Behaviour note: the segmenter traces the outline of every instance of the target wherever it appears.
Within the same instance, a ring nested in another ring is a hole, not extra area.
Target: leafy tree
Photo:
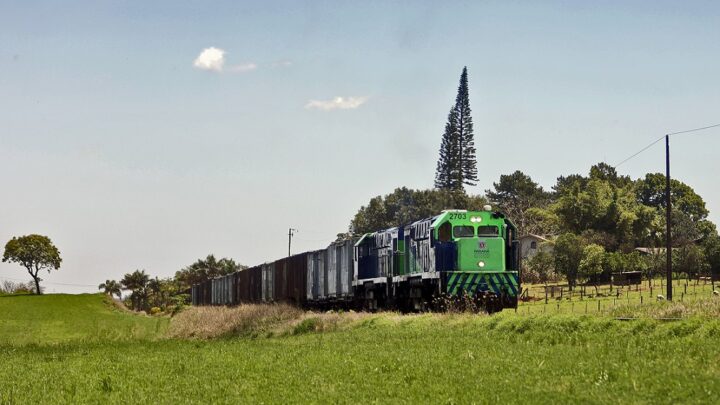
[[[620,252],[606,252],[603,265],[605,273],[610,273],[610,274],[623,271],[625,268],[625,259],[624,255]]]
[[[609,232],[605,231],[601,231],[593,229],[587,229],[581,233],[581,236],[586,243],[593,244],[597,244],[601,246],[605,249],[609,251],[616,250],[618,246],[618,242],[617,237],[613,234]]]
[[[182,308],[185,304],[189,303],[190,297],[189,293],[187,292],[187,288],[174,278],[159,279],[160,286],[160,290],[158,293],[159,298],[155,300],[158,304],[156,306],[160,307],[163,311],[173,314]]]
[[[563,184],[556,187],[556,200],[552,208],[559,218],[561,229],[578,234],[588,231],[594,232],[593,236],[602,236],[604,246],[611,250],[620,249],[627,251],[650,239],[653,233],[653,226],[656,222],[656,212],[653,208],[643,205],[637,201],[634,183],[629,178],[617,175],[613,169],[603,163],[592,166],[590,177],[586,179],[575,176],[570,179],[558,179]]]
[[[585,242],[578,236],[571,233],[563,233],[555,239],[553,251],[555,260],[555,270],[566,277],[570,290],[577,284],[578,270],[580,263],[584,256],[584,252]]]
[[[698,221],[706,218],[708,214],[704,201],[690,186],[675,179],[671,179],[670,188],[671,200],[673,207],[677,209],[689,217],[691,221]],[[647,206],[656,208],[664,213],[666,207],[665,194],[666,180],[664,174],[658,173],[647,173],[645,178],[637,181],[636,194],[638,201]]]
[[[720,274],[720,238],[716,230],[703,238],[701,244],[703,251],[708,263],[710,273],[711,273],[714,279]]]
[[[564,188],[564,193],[558,197],[554,210],[558,216],[564,229],[571,232],[580,234],[583,230],[602,228],[605,224],[604,220],[609,209],[612,203],[613,190],[609,183],[597,179],[590,180],[583,186],[581,182],[575,182],[571,185]]]
[[[560,196],[564,195],[568,193],[572,190],[576,188],[583,188],[586,184],[588,179],[578,174],[575,174],[567,176],[559,176],[556,181],[556,184],[552,187],[554,196],[553,200],[556,199]]]
[[[600,162],[592,166],[590,170],[589,177],[591,179],[595,179],[608,182],[612,185],[619,187],[623,187],[629,185],[633,181],[627,176],[622,176],[618,175],[616,169],[612,166],[604,162]]]
[[[703,275],[707,275],[710,268],[708,261],[703,251],[699,246],[692,244],[680,247],[673,251],[673,270],[677,273],[684,273],[689,278],[694,278]]]
[[[671,213],[672,243],[674,247],[677,247],[686,245],[710,238],[717,233],[715,226],[711,221],[705,219],[694,221],[691,216],[673,206]],[[655,220],[652,227],[652,236],[650,244],[657,246],[665,246],[666,224],[666,213],[658,210]]]
[[[607,252],[605,255],[605,263],[604,268],[607,273],[629,272],[638,271],[644,275],[647,275],[649,268],[648,261],[639,252],[635,251],[630,253],[614,252]]]
[[[525,269],[522,273],[523,277],[523,282],[539,282],[547,285],[548,282],[553,279],[555,274],[554,271],[555,261],[553,254],[541,248],[537,253],[528,259],[524,264]]]
[[[385,229],[407,224],[418,219],[426,218],[436,215],[445,209],[458,209],[481,210],[488,200],[481,196],[470,196],[464,193],[450,190],[415,190],[402,187],[387,195],[372,198],[367,205],[361,207],[355,215],[349,227],[352,233],[359,234]]]
[[[98,286],[98,289],[104,290],[104,294],[112,296],[115,295],[119,298],[121,298],[122,285],[118,282],[114,280],[107,280]]]
[[[643,257],[638,251],[634,251],[624,255],[625,259],[625,271],[638,271],[644,274],[646,274],[648,267],[647,261]]]
[[[594,284],[597,294],[597,276],[603,272],[603,268],[605,257],[605,250],[602,246],[595,244],[588,244],[583,249],[582,258],[579,263],[578,270],[579,276],[585,280],[596,279]]]
[[[525,211],[524,215],[527,221],[526,226],[525,233],[541,235],[555,235],[560,233],[560,220],[557,214],[550,208],[545,208],[531,207]],[[511,215],[510,219],[514,219]]]
[[[59,269],[62,261],[59,250],[53,244],[49,237],[35,234],[18,237],[13,237],[6,245],[2,261],[11,263],[15,262],[26,268],[28,272],[34,281],[36,294],[41,294],[42,292],[40,285],[41,278],[39,276],[40,270],[47,270],[48,272]]]
[[[645,255],[645,274],[647,279],[650,284],[655,276],[666,273],[666,250],[663,248],[652,248],[649,254]]]
[[[241,270],[248,267],[237,263],[233,259],[227,258],[222,258],[218,261],[212,253],[204,259],[199,259],[194,263],[180,270],[175,273],[175,279],[179,284],[181,289],[189,289],[192,285],[201,283],[213,278],[230,274]]]
[[[523,235],[528,233],[531,228],[537,229],[537,224],[532,223],[532,216],[528,215],[528,211],[532,208],[541,208],[547,206],[550,200],[550,195],[543,190],[541,186],[534,182],[529,176],[518,170],[509,175],[501,175],[499,182],[493,184],[493,190],[486,190],[486,195],[488,199],[496,205],[513,220],[518,229],[519,234]]]
[[[477,169],[476,150],[474,144],[474,136],[469,97],[467,68],[463,67],[455,103],[449,114],[442,141],[436,173],[435,187],[439,189],[452,190],[462,190],[465,185],[475,186],[477,179]]]

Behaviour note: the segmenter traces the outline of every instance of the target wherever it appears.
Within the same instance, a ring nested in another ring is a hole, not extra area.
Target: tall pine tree
[[[475,186],[477,179],[477,164],[473,128],[469,98],[467,67],[463,68],[455,104],[451,109],[445,128],[440,149],[440,154],[436,170],[435,187],[439,189],[456,190],[462,190],[465,185]]]
[[[440,149],[440,154],[437,165],[435,183],[436,189],[456,190],[462,186],[457,183],[458,173],[460,169],[459,160],[457,159],[458,153],[457,149],[459,144],[457,141],[456,112],[455,107],[451,108],[445,128]]]

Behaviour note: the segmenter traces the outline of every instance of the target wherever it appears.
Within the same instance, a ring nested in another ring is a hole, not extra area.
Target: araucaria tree
[[[17,263],[26,268],[28,272],[35,282],[36,294],[41,294],[40,281],[43,281],[39,276],[40,270],[47,270],[48,272],[59,269],[62,260],[59,251],[47,236],[33,234],[19,237],[14,237],[6,244],[2,262]]]
[[[469,97],[467,68],[463,67],[455,103],[450,111],[441,143],[439,158],[436,171],[435,187],[439,189],[452,190],[463,190],[465,185],[474,186],[478,180],[477,175],[477,167],[476,152],[474,144],[474,136]]]

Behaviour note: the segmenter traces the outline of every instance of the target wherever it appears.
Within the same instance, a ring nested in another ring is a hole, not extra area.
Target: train
[[[238,305],[248,303],[264,303],[283,302],[309,309],[343,308],[372,311],[390,309],[406,312],[447,309],[449,305],[472,306],[492,313],[507,308],[517,308],[520,285],[520,251],[516,226],[504,214],[485,206],[481,211],[445,210],[439,214],[404,225],[338,240],[323,249],[301,253],[245,269],[191,286],[192,305]]]

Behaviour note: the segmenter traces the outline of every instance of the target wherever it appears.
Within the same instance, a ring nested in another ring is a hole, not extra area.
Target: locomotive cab
[[[518,265],[519,252],[515,226],[501,213],[491,211],[487,205],[485,211],[449,210],[434,218],[431,228],[431,245],[435,252],[435,270],[442,273],[443,284],[441,289],[448,296],[469,295],[473,297],[481,296],[486,297],[490,296],[500,302],[500,307],[516,307],[519,288]]]

